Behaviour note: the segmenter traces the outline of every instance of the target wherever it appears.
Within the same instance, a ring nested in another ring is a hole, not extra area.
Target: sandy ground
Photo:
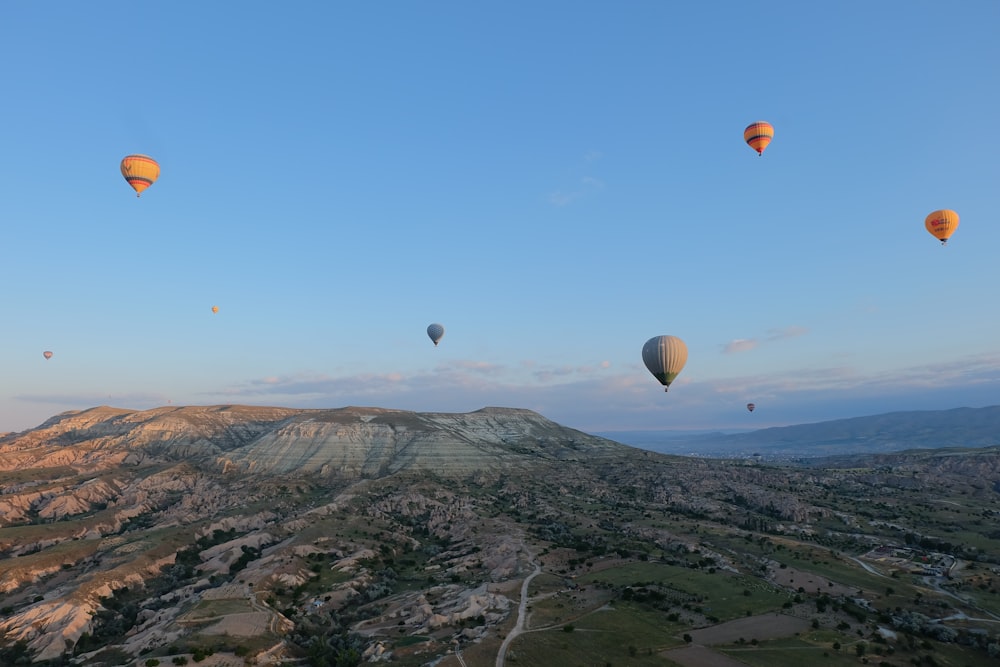
[[[745,667],[745,663],[713,650],[709,645],[733,643],[742,638],[748,641],[752,639],[763,640],[790,636],[808,629],[810,621],[782,614],[773,613],[735,620],[706,628],[691,631],[692,644],[684,647],[664,652],[665,657],[686,667]]]
[[[695,645],[690,645],[685,647],[668,651],[661,654],[669,659],[685,667],[746,667],[746,663],[741,662],[703,646]]]
[[[785,568],[773,568],[770,573],[772,581],[779,586],[797,589],[801,587],[807,594],[816,594],[827,593],[832,596],[842,595],[852,597],[856,595],[857,589],[834,583],[822,576],[809,572],[804,572],[790,567]]]
[[[741,637],[748,641],[753,639],[764,640],[791,636],[798,632],[805,632],[809,627],[809,621],[803,618],[798,618],[782,614],[772,613],[734,620],[716,625],[711,627],[693,630],[689,633],[697,644],[710,645],[732,643],[738,641]]]
[[[247,612],[222,616],[220,621],[201,631],[205,635],[227,635],[237,637],[256,637],[271,630],[271,614],[266,612]]]

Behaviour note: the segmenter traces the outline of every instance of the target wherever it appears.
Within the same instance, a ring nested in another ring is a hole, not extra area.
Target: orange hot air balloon
[[[744,132],[744,139],[749,146],[761,155],[773,138],[774,134],[774,128],[770,123],[763,121],[758,121],[749,125]]]
[[[123,177],[136,192],[138,197],[142,192],[156,181],[160,172],[160,168],[157,162],[149,156],[138,154],[132,154],[122,159],[120,167]]]
[[[217,306],[212,306],[211,310],[213,314],[214,313],[218,313],[219,311],[219,307]]]
[[[949,238],[959,226],[959,216],[954,210],[937,210],[928,215],[925,220],[925,226],[928,232],[940,240],[942,245],[946,244]]]
[[[44,351],[43,353],[43,357],[48,360],[52,358],[53,354],[53,352],[49,351]]]

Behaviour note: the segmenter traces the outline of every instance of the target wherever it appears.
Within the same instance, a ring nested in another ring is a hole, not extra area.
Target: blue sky
[[[488,405],[529,408],[579,430],[754,428],[904,410],[986,406],[1000,402],[1000,227],[1000,39],[1000,4],[994,0],[846,2],[574,2],[567,2],[11,3],[2,9],[0,48],[5,67],[0,212],[3,230],[0,431],[30,429],[58,412],[107,404],[125,408],[228,403],[315,407],[364,406],[461,413]],[[689,345],[689,362],[667,394],[642,366],[640,351],[648,337],[677,335]],[[119,174],[118,162],[128,153],[148,153],[161,164],[161,178],[138,199]],[[924,216],[941,207],[957,210],[962,222],[946,248],[924,230]],[[743,127],[757,119],[773,123],[776,138],[760,158],[742,140]],[[424,334],[431,321],[447,327],[438,348]]]

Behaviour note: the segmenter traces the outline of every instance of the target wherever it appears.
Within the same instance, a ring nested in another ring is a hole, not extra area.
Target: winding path
[[[540,564],[534,561],[533,554],[530,561],[534,566],[534,571],[525,578],[521,587],[520,602],[518,608],[518,616],[515,626],[505,638],[501,645],[496,658],[496,667],[504,667],[505,656],[509,646],[516,637],[523,632],[526,619],[528,599],[528,593],[529,585],[533,578],[542,572]]]

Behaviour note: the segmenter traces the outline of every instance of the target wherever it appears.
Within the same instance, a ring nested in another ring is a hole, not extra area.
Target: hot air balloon
[[[52,358],[53,354],[53,352],[49,351],[44,351],[43,353],[43,357],[48,360]]]
[[[433,342],[436,347],[444,334],[444,328],[442,324],[434,323],[427,327],[427,334]]]
[[[651,338],[644,345],[642,349],[642,359],[650,373],[668,390],[670,385],[685,365],[688,353],[686,345],[681,339],[674,336],[664,335]]]
[[[212,306],[211,310],[213,314],[214,313],[218,313],[219,311],[219,307],[217,306]]]
[[[747,406],[746,406],[749,412],[753,412],[755,408],[755,404],[753,403],[748,403]]]
[[[744,139],[749,146],[761,155],[772,139],[774,135],[774,128],[770,123],[763,121],[758,121],[749,125],[744,132]]]
[[[138,154],[132,154],[122,159],[120,167],[123,177],[136,192],[138,197],[142,192],[156,181],[160,172],[160,168],[157,162],[149,156]]]
[[[949,238],[959,226],[959,216],[954,210],[937,210],[928,215],[925,220],[925,226],[928,232],[940,240],[942,245],[946,244]]]

